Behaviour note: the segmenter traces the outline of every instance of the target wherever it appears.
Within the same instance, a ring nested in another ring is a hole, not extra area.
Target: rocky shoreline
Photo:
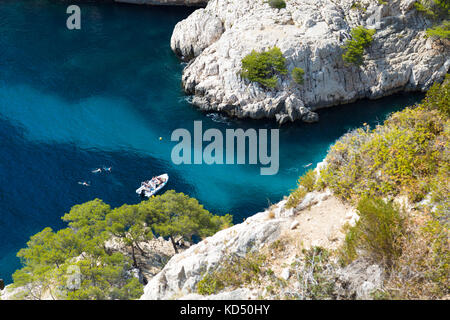
[[[352,102],[362,98],[376,99],[402,91],[425,91],[436,81],[441,81],[450,68],[449,47],[424,35],[431,23],[414,9],[414,0],[394,0],[385,5],[373,0],[361,0],[357,9],[352,0],[289,0],[285,9],[274,9],[264,2],[245,0],[210,0],[206,8],[196,10],[192,15],[177,24],[172,35],[171,46],[176,55],[188,63],[182,75],[182,85],[186,93],[193,96],[192,102],[202,110],[222,112],[240,118],[275,118],[280,124],[300,119],[307,122],[318,121],[318,116],[312,111],[322,108]],[[240,74],[242,58],[253,50],[261,51],[275,46],[279,47],[287,61],[288,74],[281,77],[275,90],[269,90],[241,78]],[[366,51],[364,65],[359,67],[346,65],[342,59],[342,46],[350,36],[350,30],[359,26],[376,30],[373,43]],[[305,70],[304,85],[296,85],[289,73],[295,66]]]

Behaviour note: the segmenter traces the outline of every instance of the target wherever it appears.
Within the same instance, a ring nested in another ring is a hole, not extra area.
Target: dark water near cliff
[[[320,111],[321,121],[317,124],[296,123],[282,128],[280,135],[280,170],[277,176],[259,176],[259,166],[199,165],[174,166],[170,160],[172,130],[179,128],[192,129],[194,120],[203,120],[203,127],[228,128],[277,128],[274,123],[266,121],[236,121],[203,114],[188,104],[180,87],[182,66],[170,51],[169,44],[171,33],[176,22],[187,17],[192,10],[184,8],[126,6],[109,4],[82,4],[82,31],[68,31],[65,26],[67,4],[57,1],[38,1],[0,0],[0,277],[10,282],[12,272],[20,266],[15,253],[25,245],[30,236],[48,226],[57,229],[65,226],[59,218],[74,205],[99,197],[113,206],[140,201],[134,192],[141,180],[160,173],[169,172],[170,179],[167,189],[174,189],[198,198],[210,211],[221,214],[232,213],[237,222],[279,200],[293,187],[305,164],[318,162],[325,156],[328,146],[345,132],[365,122],[372,124],[382,121],[387,114],[419,99],[419,95],[402,95],[376,101],[364,101],[354,104]],[[111,173],[92,174],[91,170],[103,166],[112,167]],[[78,181],[90,181],[91,187],[83,187]]]

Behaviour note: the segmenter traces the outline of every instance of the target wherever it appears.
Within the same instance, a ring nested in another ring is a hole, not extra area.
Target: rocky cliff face
[[[225,257],[231,254],[243,257],[249,252],[268,252],[265,267],[270,268],[278,278],[289,280],[283,290],[283,297],[290,292],[303,292],[295,287],[301,285],[294,275],[300,269],[285,267],[296,265],[300,258],[302,250],[317,246],[331,250],[335,249],[341,244],[344,237],[342,226],[347,223],[354,224],[358,218],[353,208],[337,200],[329,191],[309,193],[296,208],[287,209],[285,200],[247,219],[242,223],[221,231],[173,257],[159,273],[149,281],[144,290],[144,294],[140,299],[225,299],[232,300],[265,298],[270,299],[276,298],[266,291],[268,284],[263,281],[258,286],[244,285],[238,288],[226,288],[214,295],[202,296],[197,293],[197,284],[203,278],[205,271],[213,269],[221,265]],[[380,267],[363,261],[359,261],[342,270],[332,270],[329,276],[332,281],[340,284],[336,290],[336,297],[368,298],[371,291],[378,288],[382,285],[383,273]]]
[[[136,4],[147,5],[172,5],[193,6],[206,6],[208,0],[114,0],[115,2],[124,3]]]
[[[260,213],[250,218],[245,222],[234,226],[228,229],[221,231],[199,243],[181,254],[175,255],[168,263],[161,272],[151,279],[144,289],[144,295],[140,298],[154,300],[180,298],[188,294],[196,292],[196,285],[200,281],[205,270],[216,267],[227,253],[235,253],[243,255],[250,249],[256,250],[261,247],[265,243],[269,243],[277,239],[285,225],[282,220],[269,220],[265,219],[266,213]]]
[[[193,103],[202,109],[220,111],[239,117],[262,118],[275,118],[281,123],[298,119],[309,121],[318,120],[312,110],[323,107],[347,103],[363,98],[379,98],[398,91],[425,90],[435,81],[443,78],[450,66],[449,47],[425,37],[425,30],[431,24],[413,8],[414,0],[392,0],[387,4],[379,4],[377,0],[287,0],[286,9],[273,9],[264,1],[242,0],[210,0],[206,8],[195,11],[190,17],[178,23],[174,30],[171,42],[172,49],[182,59],[189,62],[183,73],[182,81],[185,91],[193,96]],[[279,47],[287,60],[288,71],[297,66],[305,70],[304,85],[297,85],[289,73],[280,79],[277,90],[268,90],[255,83],[250,83],[239,76],[242,58],[253,50],[261,51],[274,46]],[[342,46],[350,36],[350,30],[359,25],[376,30],[373,43],[365,52],[365,64],[360,67],[345,65],[342,59]]]

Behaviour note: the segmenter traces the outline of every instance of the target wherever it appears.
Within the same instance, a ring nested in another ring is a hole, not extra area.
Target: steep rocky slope
[[[414,0],[392,0],[384,5],[375,0],[287,0],[286,9],[273,9],[264,1],[242,0],[210,0],[206,8],[197,10],[189,17],[176,25],[171,41],[172,50],[182,59],[189,62],[183,73],[182,83],[185,91],[193,96],[193,103],[202,109],[220,111],[239,117],[262,118],[275,118],[281,123],[294,120],[315,121],[318,117],[311,111],[318,108],[351,102],[363,98],[379,98],[398,91],[425,90],[435,81],[442,79],[450,67],[449,47],[440,42],[425,37],[425,30],[431,23],[414,9]],[[304,85],[296,85],[289,72],[280,79],[276,90],[268,90],[255,83],[250,83],[240,77],[241,59],[253,50],[261,51],[275,46],[279,47],[287,61],[287,68],[290,72],[295,66],[305,70]],[[360,67],[346,65],[342,59],[342,46],[349,37],[351,29],[360,25],[376,31],[372,45],[365,51],[365,64]]]
[[[190,6],[204,6],[207,4],[208,0],[114,0],[115,2],[124,3],[136,4],[147,5],[171,5]]]

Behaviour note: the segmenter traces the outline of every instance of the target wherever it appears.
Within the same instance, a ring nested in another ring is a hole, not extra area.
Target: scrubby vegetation
[[[450,254],[448,238],[450,175],[449,142],[449,114],[450,76],[441,84],[435,84],[428,92],[422,103],[392,114],[384,123],[372,129],[366,125],[345,135],[331,147],[324,166],[318,178],[314,170],[307,171],[298,181],[298,188],[293,191],[287,201],[286,208],[297,207],[308,192],[327,187],[344,200],[349,201],[356,206],[359,218],[353,225],[347,224],[345,230],[346,238],[337,251],[328,251],[319,247],[313,247],[300,253],[295,250],[302,248],[303,244],[287,243],[288,239],[282,237],[258,253],[249,254],[245,257],[229,256],[214,269],[206,271],[198,286],[198,292],[202,294],[213,294],[225,289],[234,289],[240,287],[265,288],[262,298],[289,299],[319,299],[352,298],[354,288],[347,291],[345,279],[339,275],[346,267],[355,269],[353,262],[358,266],[376,264],[383,270],[382,287],[372,292],[374,299],[444,299],[449,297]],[[287,251],[296,255],[291,265],[278,266],[280,257],[286,258]],[[288,281],[274,275],[281,273],[281,268],[289,270]],[[278,268],[275,272],[270,268]]]
[[[448,241],[448,227],[438,222],[433,215],[426,211],[423,211],[416,216],[407,216],[402,234],[398,240],[398,249],[401,253],[393,262],[391,267],[386,270],[387,276],[384,284],[384,288],[374,293],[375,298],[388,299],[447,299],[449,294],[449,262],[450,264]]]
[[[321,175],[326,184],[338,195],[345,199],[351,200],[355,196],[395,196],[401,194],[407,195],[411,201],[420,201],[432,189],[441,189],[435,185],[437,179],[442,182],[447,181],[449,160],[448,155],[449,133],[449,124],[448,111],[450,85],[448,79],[443,85],[435,84],[428,93],[423,103],[393,114],[385,121],[384,125],[378,125],[372,130],[368,127],[357,129],[345,135],[332,146],[327,157],[328,165]]]
[[[433,27],[427,30],[427,35],[433,38],[444,39],[450,39],[450,2],[447,0],[419,0],[414,4],[417,10],[421,12],[431,19],[432,19],[434,24]]]
[[[347,264],[351,262],[358,256],[358,252],[362,251],[371,259],[378,262],[382,262],[387,265],[391,265],[393,261],[401,255],[400,240],[405,231],[404,215],[399,208],[391,202],[387,202],[378,198],[364,198],[359,201],[357,208],[360,218],[355,226],[351,227],[348,231],[341,253],[341,258],[343,263]]]
[[[352,3],[351,8],[353,10],[359,10],[365,12],[366,12],[367,9],[363,5],[360,1],[356,1]]]
[[[277,46],[266,51],[260,52],[253,51],[242,59],[242,66],[241,77],[245,78],[252,82],[256,82],[267,88],[275,88],[277,85],[279,75],[287,75],[287,70],[285,64],[286,60],[283,56],[281,50]]]
[[[142,244],[154,238],[155,233],[171,238],[175,251],[177,250],[174,239],[182,237],[192,241],[192,236],[207,237],[222,229],[231,225],[231,216],[214,216],[200,205],[197,200],[172,190],[136,205],[126,205],[113,209],[98,199],[73,207],[62,219],[68,223],[69,227],[55,232],[48,228],[31,237],[26,248],[19,251],[18,255],[24,267],[13,274],[14,286],[22,289],[17,298],[30,299],[41,299],[45,296],[57,299],[137,299],[143,294],[143,286],[133,274],[134,270],[139,272],[140,264],[137,257],[137,252],[145,256]],[[119,250],[114,250],[106,245],[107,240],[115,241],[125,248],[126,254]]]
[[[449,293],[449,271],[450,255],[448,243],[448,224],[442,221],[433,213],[425,209],[407,215],[399,206],[381,199],[362,198],[358,205],[360,219],[355,226],[349,228],[344,244],[339,251],[340,261],[345,265],[357,259],[365,259],[385,267],[386,278],[383,289],[373,292],[374,298],[383,299],[441,299],[447,297]]]
[[[312,169],[310,169],[302,176],[298,179],[298,184],[299,186],[303,186],[308,192],[310,192],[314,190],[317,178],[316,171]]]
[[[291,191],[291,193],[288,198],[286,203],[286,207],[287,209],[294,208],[299,205],[306,195],[307,193],[306,188],[305,190],[302,186],[298,186],[298,188],[294,190]]]
[[[450,39],[450,21],[443,21],[442,23],[431,28],[427,29],[427,36],[428,36],[432,38],[445,39]]]
[[[304,75],[305,73],[303,69],[298,67],[295,67],[292,71],[292,77],[295,82],[300,85],[302,85],[304,82]]]
[[[308,170],[305,174],[298,179],[297,184],[297,188],[291,192],[286,203],[286,208],[293,208],[299,205],[307,193],[313,191],[316,185],[316,181],[317,179],[315,170]]]
[[[293,190],[286,203],[287,208],[297,207],[308,192],[328,187],[338,196],[356,206],[359,218],[353,225],[347,224],[344,231],[347,237],[337,251],[328,251],[319,247],[313,247],[298,254],[297,248],[303,248],[303,243],[293,245],[282,237],[257,253],[251,253],[244,257],[229,256],[215,268],[206,271],[197,288],[200,294],[214,294],[226,289],[234,289],[240,287],[265,288],[262,298],[299,299],[318,299],[353,298],[354,292],[346,287],[348,283],[341,276],[343,271],[358,272],[358,266],[378,265],[383,270],[382,287],[370,293],[376,299],[447,299],[450,294],[450,260],[448,223],[449,219],[450,163],[449,155],[450,133],[449,120],[450,76],[442,84],[434,84],[421,103],[390,115],[386,121],[372,129],[367,125],[346,134],[331,147],[319,177],[314,169],[307,171],[298,181],[298,187]],[[278,266],[279,260],[287,257],[286,252],[296,254],[291,264]],[[281,269],[289,272],[287,277],[279,278],[274,274],[282,274]]]
[[[286,8],[286,2],[283,0],[268,0],[268,2],[270,6],[270,7],[279,9]]]
[[[345,51],[342,56],[343,60],[348,64],[352,64],[358,66],[362,65],[365,62],[363,57],[365,48],[368,48],[371,44],[373,40],[373,36],[375,33],[375,29],[367,29],[361,26],[351,29],[351,39],[347,40],[343,47],[344,51]]]
[[[337,195],[356,204],[360,218],[356,225],[348,228],[345,242],[339,252],[341,262],[345,265],[357,259],[365,259],[384,266],[386,274],[385,287],[374,294],[378,298],[403,299],[432,299],[443,298],[449,295],[449,268],[450,256],[448,239],[449,199],[449,183],[450,169],[449,148],[450,138],[449,115],[450,78],[448,75],[443,84],[435,84],[428,92],[422,103],[391,115],[384,123],[371,130],[367,127],[350,132],[337,141],[331,148],[327,157],[328,166],[321,172],[321,179]],[[400,196],[406,196],[413,209],[408,211],[397,203]]]
[[[423,103],[427,108],[432,110],[434,109],[439,111],[447,117],[450,117],[450,76],[448,73],[443,84],[435,83],[429,90],[425,98]]]
[[[260,277],[268,271],[264,267],[264,263],[266,260],[266,255],[256,252],[249,252],[243,257],[236,254],[230,254],[225,256],[221,262],[219,267],[215,269],[206,271],[203,276],[202,280],[197,283],[197,293],[204,295],[209,295],[217,293],[225,288],[230,288],[234,289],[259,281]]]
[[[283,267],[289,269],[291,277],[287,280],[277,276],[272,267],[278,267],[280,257],[284,256],[290,239],[282,238],[256,251],[248,252],[244,257],[236,254],[228,254],[213,268],[204,272],[202,278],[197,285],[197,293],[204,295],[209,295],[244,287],[250,287],[260,290],[264,289],[265,295],[259,297],[263,299],[295,299],[302,300],[335,298],[335,275],[333,271],[338,266],[331,260],[331,253],[324,248],[316,247],[299,251],[294,261],[289,265],[283,265]]]

